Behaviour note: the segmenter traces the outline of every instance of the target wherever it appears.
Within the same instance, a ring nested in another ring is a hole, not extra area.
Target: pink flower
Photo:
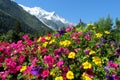
[[[63,63],[64,64],[63,60],[61,60],[57,62],[57,67],[62,68]]]
[[[47,69],[43,71],[41,75],[44,79],[45,78],[49,76],[49,70]]]
[[[41,50],[41,54],[45,53],[47,50],[48,49],[44,48]]]
[[[45,37],[41,37],[40,42],[45,42],[46,41]]]
[[[7,58],[6,60],[5,58],[6,65],[7,63],[7,68],[14,69],[16,66],[17,65],[15,61],[14,62],[11,58]]]
[[[76,42],[79,43],[80,41],[81,40],[77,37],[73,37],[72,39]]]
[[[28,40],[29,38],[27,34],[21,37],[25,40]]]
[[[76,34],[79,36],[83,33],[80,31]]]
[[[33,44],[33,41],[31,40],[26,40],[27,45],[29,46]]]
[[[76,37],[71,38],[75,41],[76,41],[80,40]]]
[[[25,56],[21,55],[20,56],[18,60],[18,61],[21,65],[25,59]]]
[[[54,65],[52,64],[56,61],[51,57],[53,56],[47,55],[49,56],[44,56],[44,61],[47,65],[48,63],[48,65],[50,68]]]
[[[32,61],[32,63],[30,67],[32,68],[36,66],[37,58],[34,58]]]
[[[66,28],[66,32],[68,32],[72,29],[69,27],[68,27]]]
[[[117,69],[119,65],[115,63],[114,63],[111,61],[110,61],[106,64],[109,64],[107,65],[113,68]]]
[[[80,50],[82,49],[78,48],[75,48],[77,49],[74,49],[75,54],[76,53]]]
[[[57,38],[59,38],[60,35],[58,34],[53,35]]]
[[[74,33],[70,34],[70,37],[74,37],[78,34],[76,32],[72,32]]]
[[[89,35],[85,35],[84,38],[89,41],[91,40],[90,36]]]
[[[0,77],[1,75],[2,80],[6,80],[6,78],[9,73],[10,72],[6,71],[4,72],[0,72]]]
[[[27,66],[27,68],[24,72],[23,70],[23,74],[29,74],[32,68],[33,67]]]

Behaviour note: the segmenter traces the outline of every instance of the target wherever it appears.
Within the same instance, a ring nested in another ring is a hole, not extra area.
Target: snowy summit
[[[32,8],[24,6],[20,4],[19,4],[23,9],[32,15],[36,16],[39,20],[43,22],[44,24],[53,29],[58,29],[62,27],[69,27],[70,25],[74,25],[73,24],[67,21],[63,18],[58,16],[55,12],[49,12],[44,10],[39,7],[34,7]]]

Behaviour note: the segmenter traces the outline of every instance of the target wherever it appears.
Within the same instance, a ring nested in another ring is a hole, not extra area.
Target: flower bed
[[[54,34],[49,34],[45,36],[43,36],[38,39],[30,40],[28,35],[24,35],[22,40],[20,40],[16,43],[14,43],[0,42],[0,76],[2,80],[67,80],[116,80],[120,80],[120,56],[119,58],[120,50],[120,46],[115,41],[110,39],[110,35],[111,36],[109,31],[97,32],[96,33],[95,27],[93,30],[92,27],[94,25],[89,25],[83,30],[77,29],[74,27],[70,27],[65,30],[61,30],[57,32]]]

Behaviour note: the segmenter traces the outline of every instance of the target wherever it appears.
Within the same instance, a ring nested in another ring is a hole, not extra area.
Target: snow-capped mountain
[[[19,4],[23,9],[32,15],[36,16],[39,20],[43,22],[44,24],[53,29],[58,29],[62,27],[69,27],[70,25],[74,25],[73,24],[67,21],[63,18],[58,16],[55,12],[49,12],[44,10],[39,7],[34,7],[32,8],[24,6],[20,4]]]

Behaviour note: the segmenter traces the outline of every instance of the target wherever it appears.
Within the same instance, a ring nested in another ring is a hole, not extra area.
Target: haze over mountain
[[[62,27],[69,27],[70,25],[74,25],[73,24],[67,21],[63,18],[59,16],[54,12],[50,12],[46,11],[39,7],[34,7],[32,8],[24,6],[20,4],[19,4],[22,8],[23,6],[23,9],[32,15],[36,16],[40,21],[44,23],[48,26],[53,29],[58,29]]]

